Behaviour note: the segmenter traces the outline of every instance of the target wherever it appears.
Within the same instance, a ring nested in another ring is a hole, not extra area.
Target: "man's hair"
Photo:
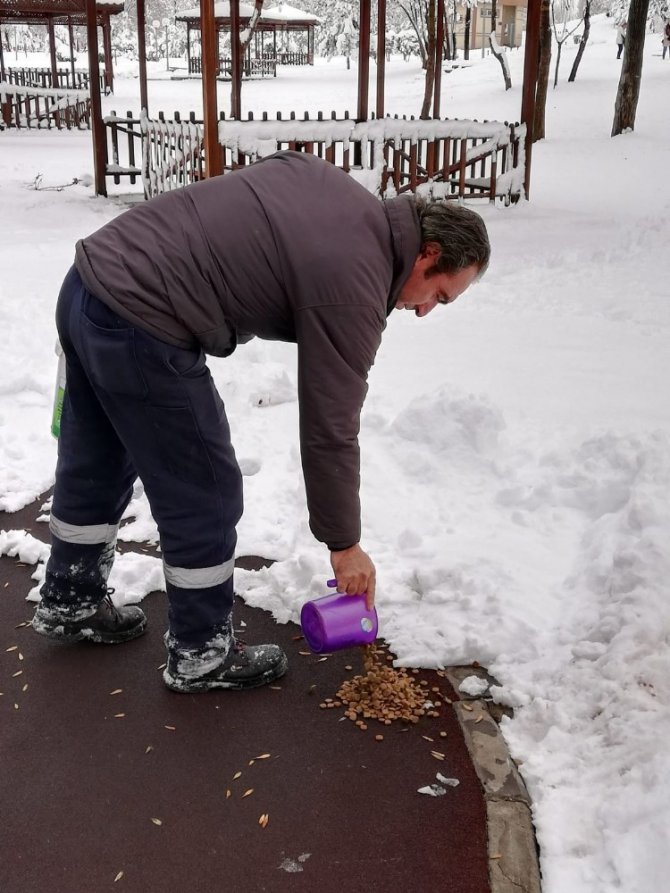
[[[440,248],[440,254],[428,274],[450,273],[457,272],[473,265],[478,268],[478,278],[482,276],[488,267],[490,256],[490,244],[485,224],[480,215],[469,209],[451,202],[436,200],[430,201],[415,195],[416,208],[420,222],[422,247],[429,243],[436,243]]]

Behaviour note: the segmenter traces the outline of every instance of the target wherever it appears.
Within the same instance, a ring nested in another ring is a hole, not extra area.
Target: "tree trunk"
[[[465,19],[464,42],[464,59],[469,61],[470,39],[471,17],[471,8],[469,5],[466,10]]]
[[[436,37],[436,0],[429,0],[427,14],[427,45],[426,49],[427,59],[424,96],[420,117],[422,119],[426,119],[430,118],[430,108],[433,95],[435,75]]]
[[[540,17],[540,40],[538,74],[535,109],[533,124],[533,142],[545,137],[545,114],[551,59],[552,34],[550,12],[550,0],[541,0]]]
[[[506,91],[512,88],[512,84],[509,69],[504,51],[500,46],[497,40],[497,7],[496,0],[492,0],[491,9],[491,32],[489,36],[489,43],[491,51],[501,66]]]
[[[557,41],[557,52],[553,85],[554,90],[556,88],[558,80],[558,76],[562,51],[563,41]]]
[[[622,68],[617,94],[611,137],[634,129],[635,119],[640,87],[646,24],[649,4],[649,0],[631,0],[629,11]]]
[[[264,0],[255,0],[254,9],[246,29],[247,35],[246,40],[240,40],[240,45],[238,59],[239,76],[241,80],[244,67],[244,61],[247,49],[255,32],[262,10]]]
[[[590,33],[590,0],[586,0],[585,4],[583,20],[584,24],[584,28],[577,53],[567,82],[574,82]]]

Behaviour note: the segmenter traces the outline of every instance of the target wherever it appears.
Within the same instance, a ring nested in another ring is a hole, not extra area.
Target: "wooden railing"
[[[4,127],[27,128],[85,129],[90,127],[90,99],[87,92],[61,89],[45,89],[37,87],[23,87],[0,82],[0,121]]]
[[[251,115],[244,121],[220,118],[219,133],[224,171],[231,171],[275,151],[286,149],[310,152],[340,167],[380,196],[420,190],[445,199],[485,198],[492,202],[499,198],[508,204],[523,194],[525,125],[490,122],[447,120],[424,120],[390,117],[357,123],[348,117],[325,119],[320,112],[316,120],[296,118],[269,120],[267,114],[257,121]],[[144,158],[143,180],[147,197],[196,181],[203,176],[204,154],[202,125],[192,114],[188,122],[160,120],[143,122]]]
[[[6,68],[6,81],[19,86],[38,87],[46,89],[63,88],[89,91],[89,70],[75,70],[73,75],[71,68],[57,68],[57,83],[53,84],[53,74],[51,68],[23,67],[19,68]],[[106,88],[104,68],[100,74],[100,87],[104,92]]]
[[[105,125],[107,137],[106,146],[106,177],[112,178],[114,183],[118,185],[122,178],[128,178],[131,184],[135,184],[138,178],[142,178],[142,155],[143,149],[142,142],[141,119],[128,110],[125,117],[119,115],[114,111],[103,119]]]
[[[273,56],[265,56],[259,58],[255,57],[249,58],[245,58],[243,65],[243,76],[248,78],[255,77],[276,77],[277,59]],[[232,70],[232,59],[229,57],[219,57],[219,63],[218,76],[222,78],[230,78]],[[202,74],[202,61],[200,56],[192,56],[189,61],[189,74]]]
[[[187,121],[182,121],[177,113],[171,121],[165,121],[161,114],[158,120],[151,120],[143,115],[141,119],[142,139],[142,179],[146,198],[150,198],[158,194],[196,182],[204,177],[204,130],[202,122],[195,120],[195,114],[191,112]]]

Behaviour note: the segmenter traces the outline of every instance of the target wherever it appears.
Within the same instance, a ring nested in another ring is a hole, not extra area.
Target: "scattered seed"
[[[117,882],[124,877],[124,871],[119,871],[115,877],[113,882]]]
[[[299,655],[306,656],[311,656],[311,652],[307,651],[298,651]]]
[[[260,825],[264,828],[266,827],[269,821],[269,815],[267,814],[262,814],[259,819],[259,825]]]
[[[322,662],[327,661],[328,657],[322,657],[318,659],[317,662]]]
[[[236,772],[232,779],[235,780],[241,777],[242,773],[243,772],[240,771]]]
[[[28,683],[25,683],[22,688],[22,691],[24,692],[29,688]]]
[[[453,704],[453,700],[449,698],[445,698],[445,702],[450,705]]]
[[[12,652],[19,649],[17,645],[14,645],[6,649],[6,651],[7,653]]]
[[[19,707],[18,703],[14,703],[14,707],[17,711],[19,708]]]
[[[157,670],[161,670],[165,668],[166,667],[166,663],[163,663],[157,667]]]
[[[253,759],[248,762],[248,766],[252,766],[254,764],[255,760]]]
[[[246,798],[248,796],[252,794],[254,789],[247,789],[242,796],[242,798]]]
[[[475,720],[475,724],[477,724],[483,720],[485,716],[481,715]]]
[[[503,857],[501,853],[497,853],[489,856],[489,859],[492,860],[497,860]]]
[[[160,826],[162,825],[162,820],[158,818],[152,817],[151,820],[155,825]]]
[[[421,736],[426,740],[432,743],[434,740],[434,739],[425,735]]]
[[[384,736],[380,734],[378,734],[375,736],[375,740],[378,741],[383,741]]]
[[[349,671],[353,670],[353,666],[351,665],[346,665],[345,668],[345,670]]]
[[[112,691],[111,690],[110,695],[116,695],[122,693],[123,690],[121,689],[116,689]]]
[[[296,635],[292,636],[292,640],[294,641],[298,641],[304,638],[305,637],[301,634]]]
[[[439,735],[441,736],[439,737],[446,738],[447,736],[447,732],[443,731],[440,731]]]
[[[435,758],[441,761],[445,760],[445,754],[435,751],[431,751],[431,755]]]
[[[226,792],[226,799],[229,799],[232,795],[232,791],[229,789],[227,789]]]
[[[120,713],[114,714],[114,717],[117,718],[122,718],[126,716],[126,714],[122,712],[123,713]]]
[[[146,754],[150,753],[153,749],[153,747],[152,745],[148,745],[145,750],[145,754]]]
[[[256,757],[257,760],[267,759],[271,757],[271,754],[269,753],[264,753]]]
[[[17,629],[30,625],[30,621],[25,621],[21,623],[20,623],[13,628]]]
[[[272,685],[268,687],[273,690],[281,690],[281,686],[274,686]]]
[[[470,705],[464,702],[460,702],[462,703],[463,710],[464,709],[469,712],[472,712],[474,708]]]
[[[22,675],[23,671],[21,670],[18,671],[12,674],[12,678]]]
[[[19,651],[18,656],[19,660],[22,661],[24,660],[24,657],[22,653],[20,652]]]
[[[7,588],[9,586],[9,582],[7,582],[5,583],[3,588]]]
[[[164,727],[165,729],[173,731],[177,728],[171,725],[165,725]]]

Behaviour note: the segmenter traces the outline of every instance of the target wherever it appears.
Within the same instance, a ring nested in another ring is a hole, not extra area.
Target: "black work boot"
[[[288,666],[286,655],[279,646],[272,644],[249,646],[238,640],[233,639],[231,645],[229,635],[218,636],[201,648],[180,648],[172,637],[167,635],[168,660],[163,675],[164,683],[175,692],[194,693],[217,689],[248,689],[262,686],[284,675]]]
[[[72,612],[63,607],[47,606],[42,601],[37,607],[32,622],[33,629],[38,633],[52,639],[69,644],[86,640],[97,643],[114,644],[129,641],[143,634],[146,628],[146,617],[143,611],[135,606],[116,607],[109,596],[113,590],[109,590],[94,612],[88,612],[82,617],[82,611]]]

